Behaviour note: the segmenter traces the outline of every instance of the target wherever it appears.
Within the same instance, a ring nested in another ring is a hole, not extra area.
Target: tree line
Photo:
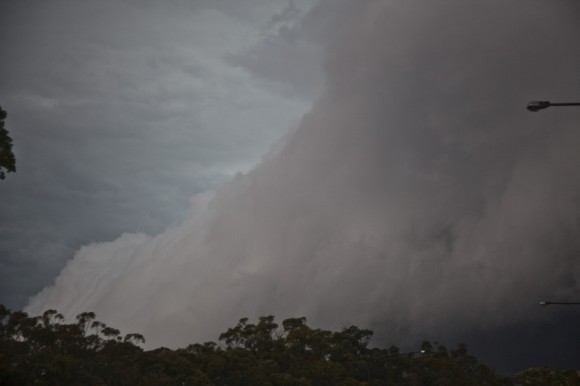
[[[335,331],[311,328],[307,324],[306,318],[289,318],[278,324],[273,316],[262,316],[255,324],[244,318],[219,336],[219,342],[194,343],[179,349],[158,348],[153,350],[145,350],[140,346],[146,339],[138,332],[122,335],[120,331],[97,320],[93,312],[80,313],[74,323],[65,323],[64,317],[55,310],[49,310],[40,316],[30,316],[22,311],[12,311],[0,304],[0,385],[152,385],[277,385],[281,386],[334,385],[346,386],[379,385],[531,385],[580,385],[580,373],[575,370],[558,370],[546,368],[532,368],[510,377],[500,375],[468,353],[466,346],[462,344],[453,349],[448,349],[436,342],[424,342],[416,352],[406,353],[394,346],[386,348],[369,347],[372,331],[351,326]]]

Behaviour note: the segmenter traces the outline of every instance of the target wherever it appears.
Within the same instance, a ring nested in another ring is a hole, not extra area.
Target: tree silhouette
[[[10,172],[16,172],[16,163],[14,154],[12,150],[13,143],[8,131],[4,127],[6,116],[7,118],[7,113],[0,106],[0,179],[5,179],[5,173]]]
[[[145,342],[143,336],[134,332],[121,337],[120,331],[97,320],[94,312],[84,312],[78,315],[75,323],[66,323],[65,318],[55,310],[49,310],[40,316],[31,316],[21,311],[11,311],[0,304],[0,385],[13,386],[29,385],[146,386],[235,386],[258,385],[285,386],[369,386],[384,385],[411,386],[435,385],[492,386],[580,385],[580,373],[576,370],[559,370],[547,368],[531,368],[516,374],[513,378],[501,376],[469,354],[466,345],[460,344],[454,349],[448,349],[437,342],[423,342],[420,352],[401,352],[395,345],[388,348],[368,347],[372,331],[349,325],[338,332],[309,327],[304,317],[285,319],[279,326],[272,315],[260,317],[255,324],[244,318],[234,327],[219,336],[220,343],[211,342],[191,344],[182,349],[159,348],[147,351],[136,344]]]

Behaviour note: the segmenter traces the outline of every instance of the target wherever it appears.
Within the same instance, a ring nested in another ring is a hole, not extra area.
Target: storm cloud
[[[325,45],[325,90],[296,128],[288,133],[255,168],[230,180],[215,191],[193,196],[192,213],[183,223],[155,236],[128,233],[111,242],[90,244],[80,249],[54,282],[31,300],[26,310],[35,313],[53,307],[69,315],[91,309],[106,322],[126,330],[138,330],[148,337],[151,345],[178,346],[194,340],[211,339],[242,316],[276,315],[280,317],[303,315],[316,325],[335,328],[350,323],[379,329],[379,334],[400,341],[434,333],[442,337],[548,319],[555,314],[538,313],[537,301],[545,298],[580,299],[579,271],[580,179],[577,172],[580,144],[577,110],[553,109],[534,114],[525,111],[527,101],[540,98],[568,100],[578,98],[580,54],[577,43],[579,8],[573,1],[388,1],[323,1],[306,15],[302,22],[337,27],[317,33]],[[255,66],[254,71],[268,81],[274,75]],[[233,62],[247,65],[252,60],[232,58]],[[293,92],[308,94],[306,86]]]
[[[271,51],[262,47],[283,45],[280,30],[298,31],[301,18],[311,5],[309,1],[296,1],[291,8],[287,1],[247,1],[243,7],[236,1],[167,1],[162,5],[146,1],[107,0],[100,2],[59,0],[48,3],[5,1],[0,5],[0,43],[4,49],[0,65],[0,105],[8,112],[7,127],[14,139],[18,171],[5,180],[0,188],[0,302],[14,308],[24,307],[29,297],[51,283],[79,247],[90,242],[112,240],[124,232],[156,233],[187,218],[190,196],[216,187],[240,171],[248,171],[285,131],[296,125],[322,83],[310,77],[309,96],[299,95],[284,84],[264,81],[244,58],[259,49],[266,55]],[[320,58],[310,53],[307,59],[298,57],[304,74],[320,71]],[[295,33],[293,44],[296,54],[316,43],[305,34]],[[233,57],[244,63],[233,63]]]

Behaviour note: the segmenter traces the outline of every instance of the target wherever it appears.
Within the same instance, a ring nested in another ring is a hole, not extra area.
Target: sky
[[[169,1],[164,3],[111,0],[99,2],[57,0],[49,4],[6,0],[0,13],[0,42],[6,59],[0,63],[0,104],[8,113],[7,126],[14,140],[18,171],[0,183],[0,302],[35,314],[52,307],[69,316],[91,309],[99,319],[124,331],[141,331],[151,346],[179,347],[195,341],[213,340],[240,318],[272,314],[280,318],[306,316],[312,325],[335,329],[350,324],[374,329],[377,342],[410,347],[425,338],[453,343],[465,340],[480,357],[500,371],[512,371],[534,365],[575,366],[580,350],[567,342],[580,337],[578,312],[568,307],[537,307],[540,300],[577,301],[580,297],[579,275],[580,181],[576,172],[580,153],[579,108],[553,108],[533,114],[524,109],[529,100],[578,101],[580,85],[579,4],[573,0],[458,1],[335,0],[307,1]]]
[[[215,188],[239,172],[249,170],[282,134],[297,124],[323,82],[318,82],[320,54],[314,43],[299,36],[283,36],[312,4],[303,2],[247,1],[243,7],[236,1],[168,1],[161,7],[155,2],[105,0],[100,2],[58,0],[49,2],[1,1],[0,38],[4,58],[0,64],[0,104],[8,113],[7,126],[14,140],[18,171],[1,185],[0,301],[12,307],[23,307],[29,298],[51,282],[79,247],[91,242],[111,241],[126,231],[156,234],[188,217],[191,195]],[[264,68],[259,67],[267,61],[284,61]]]

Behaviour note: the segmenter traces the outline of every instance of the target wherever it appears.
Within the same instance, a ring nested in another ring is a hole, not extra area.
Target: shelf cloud
[[[70,316],[86,310],[94,310],[100,319],[119,328],[144,333],[151,346],[180,346],[196,340],[212,339],[243,316],[306,316],[313,324],[333,328],[350,323],[373,328],[393,342],[432,333],[444,337],[538,320],[537,301],[549,296],[560,299],[580,299],[579,271],[580,183],[576,166],[580,161],[580,135],[577,110],[565,109],[529,113],[524,106],[532,99],[571,99],[578,96],[580,55],[577,46],[579,8],[573,1],[384,1],[359,1],[323,1],[302,17],[302,28],[324,45],[324,90],[296,127],[285,135],[254,169],[238,175],[215,190],[193,196],[190,216],[182,223],[154,236],[129,232],[110,242],[92,243],[80,248],[51,285],[32,298],[25,310],[36,314],[52,307]],[[256,55],[270,55],[286,48],[267,41],[244,57],[233,57],[229,60],[252,71],[267,83],[280,76],[257,65]],[[314,95],[307,84],[297,84],[289,93]],[[289,71],[283,83],[290,86],[298,75]]]

